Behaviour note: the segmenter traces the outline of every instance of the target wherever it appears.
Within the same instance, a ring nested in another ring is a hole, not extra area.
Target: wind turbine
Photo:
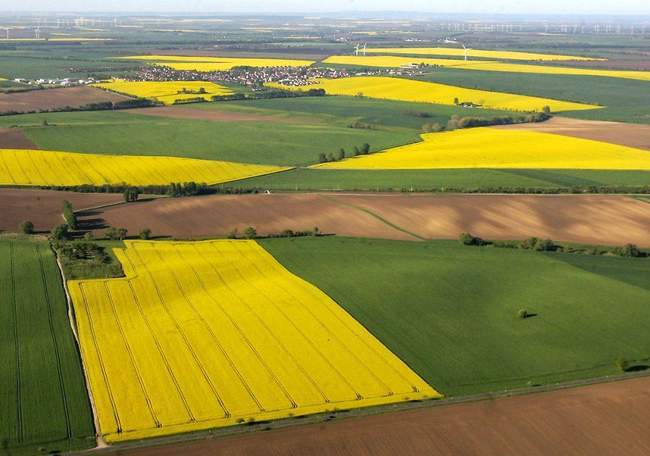
[[[363,55],[366,56],[366,53],[367,43],[364,43],[363,50]]]
[[[360,45],[357,43],[354,48],[354,52],[355,56],[358,56],[359,54],[360,49]]]
[[[467,48],[464,44],[461,44],[464,50],[464,60],[467,61],[468,59],[468,51],[472,49],[471,48]]]
[[[37,26],[35,29],[35,39],[38,40],[40,39],[40,26]]]

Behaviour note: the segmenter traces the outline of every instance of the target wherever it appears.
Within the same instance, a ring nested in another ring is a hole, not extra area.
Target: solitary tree
[[[457,105],[461,102],[459,102],[459,98],[457,97],[455,97],[453,103],[455,104],[453,105]]]
[[[144,229],[142,229],[139,234],[140,239],[145,240],[151,239],[150,238],[152,233],[150,229],[146,228]]]
[[[368,154],[370,151],[370,145],[368,143],[364,143],[361,150],[364,155]]]

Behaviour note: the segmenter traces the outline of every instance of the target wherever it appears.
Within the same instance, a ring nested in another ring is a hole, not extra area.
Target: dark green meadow
[[[342,306],[429,383],[445,395],[454,396],[503,390],[622,373],[615,363],[620,357],[640,367],[650,363],[650,287],[650,260],[646,258],[592,257],[557,253],[549,254],[505,248],[463,246],[454,241],[408,242],[330,237],[319,238],[272,239],[260,241],[271,254],[290,270],[320,288]],[[534,316],[523,319],[517,315],[523,308]]]
[[[606,107],[602,109],[562,112],[562,116],[584,119],[614,121],[650,124],[650,82],[604,77],[538,74],[462,70],[445,68],[430,71],[419,79],[428,81],[484,90],[498,91],[601,105]]]
[[[93,447],[95,443],[93,423],[78,351],[70,326],[62,283],[53,253],[46,242],[26,240],[0,239],[0,357],[4,365],[0,372],[0,452],[33,454]]]

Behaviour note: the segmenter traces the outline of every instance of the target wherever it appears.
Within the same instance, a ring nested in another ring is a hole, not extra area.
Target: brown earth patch
[[[27,138],[22,130],[15,128],[0,128],[0,149],[40,149],[37,145]]]
[[[127,228],[130,233],[136,233],[145,228],[150,228],[155,236],[173,236],[179,238],[197,238],[215,236],[226,236],[234,229],[238,229],[240,233],[248,226],[254,226],[259,234],[267,235],[290,229],[297,231],[311,230],[317,226],[322,232],[357,237],[386,237],[394,239],[413,239],[413,237],[392,228],[368,214],[358,210],[337,204],[316,194],[259,194],[255,195],[214,195],[190,198],[163,199],[107,208],[98,214],[108,225]]]
[[[111,226],[125,227],[132,233],[149,227],[154,234],[186,238],[225,236],[232,230],[254,226],[260,234],[272,234],[287,229],[310,230],[317,226],[324,232],[347,236],[395,239],[456,239],[461,232],[467,231],[487,239],[522,239],[533,236],[561,241],[591,244],[620,245],[627,243],[650,246],[650,204],[623,196],[605,195],[471,195],[367,194],[279,194],[215,195],[192,198],[166,199],[108,208],[99,215]]]
[[[28,220],[34,223],[36,231],[44,232],[63,222],[61,217],[64,199],[70,201],[75,209],[87,208],[122,201],[122,195],[116,194],[98,194],[29,189],[0,188],[0,231],[17,232],[21,222]]]
[[[531,455],[646,455],[650,453],[650,378],[646,377],[564,390],[462,404],[430,407],[407,411],[344,419],[337,421],[291,427],[276,430],[131,450],[113,450],[111,454],[135,456],[167,456],[182,454],[188,456],[228,455],[267,456],[312,455],[351,456],[376,455]]]
[[[131,98],[122,95],[87,86],[76,86],[76,87],[35,90],[23,92],[0,94],[0,112],[29,112],[64,108],[67,106],[74,107],[78,107],[92,103],[111,101],[115,102],[129,99]]]
[[[163,106],[165,107],[139,108],[131,109],[126,112],[131,113],[140,114],[168,118],[189,119],[228,122],[249,121],[256,121],[276,123],[290,123],[294,124],[299,123],[323,123],[318,119],[314,118],[293,116],[289,117],[240,112],[189,108],[190,107]]]
[[[650,150],[650,125],[633,124],[614,122],[574,119],[561,117],[555,117],[545,122],[520,124],[497,126],[490,128],[525,130],[553,133],[580,138],[607,142],[632,147],[640,148]]]

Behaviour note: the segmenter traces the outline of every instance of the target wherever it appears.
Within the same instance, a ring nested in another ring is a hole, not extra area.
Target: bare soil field
[[[127,228],[129,232],[136,233],[145,228],[150,228],[155,236],[165,235],[180,238],[190,238],[228,235],[234,229],[238,229],[240,233],[248,226],[254,226],[259,234],[274,234],[289,228],[295,231],[310,230],[317,226],[323,233],[334,233],[347,236],[388,238],[395,239],[413,239],[412,236],[390,227],[371,215],[353,208],[343,206],[316,194],[258,194],[256,195],[216,195],[188,198],[165,198],[160,200],[117,206],[99,211],[93,216],[103,219],[106,225]]]
[[[277,123],[320,123],[319,119],[293,116],[292,118],[285,117],[250,113],[199,109],[188,107],[164,106],[163,107],[141,108],[131,109],[126,112],[133,114],[140,114],[167,118],[171,118],[228,122],[251,121],[255,121]]]
[[[137,456],[163,456],[181,454],[189,456],[203,456],[219,454],[256,456],[313,455],[351,456],[368,455],[539,455],[560,454],[583,455],[650,455],[650,433],[646,432],[650,424],[650,377],[640,378],[543,393],[461,404],[422,408],[415,410],[352,418],[319,424],[312,424],[281,429],[136,450],[117,450],[110,454]]]
[[[35,224],[35,231],[48,231],[57,224],[64,223],[61,217],[64,199],[70,201],[75,209],[87,208],[122,201],[122,194],[94,194],[44,190],[0,188],[0,231],[16,232],[22,222],[28,220]]]
[[[76,86],[78,87],[48,89],[4,94],[0,94],[0,112],[29,112],[63,108],[67,106],[77,107],[92,103],[103,102],[109,101],[113,102],[125,100],[130,98],[123,95],[105,91],[97,88],[85,86]]]
[[[4,148],[7,149],[40,149],[39,147],[25,136],[22,130],[15,128],[0,128],[0,149]]]
[[[528,130],[558,134],[586,139],[595,140],[650,150],[650,125],[633,124],[614,122],[573,119],[560,117],[555,117],[545,122],[520,124],[497,126],[491,128],[507,129]]]
[[[112,207],[98,212],[95,216],[111,226],[126,227],[132,234],[149,227],[154,234],[185,238],[223,236],[236,228],[241,231],[248,226],[254,226],[260,234],[272,234],[287,229],[310,230],[317,225],[322,232],[347,236],[395,239],[456,239],[461,232],[467,231],[487,239],[522,239],[532,236],[568,242],[614,245],[633,243],[643,246],[650,246],[650,205],[645,202],[622,196],[606,195],[464,195],[382,194],[279,194],[215,195],[193,198],[166,199]]]

